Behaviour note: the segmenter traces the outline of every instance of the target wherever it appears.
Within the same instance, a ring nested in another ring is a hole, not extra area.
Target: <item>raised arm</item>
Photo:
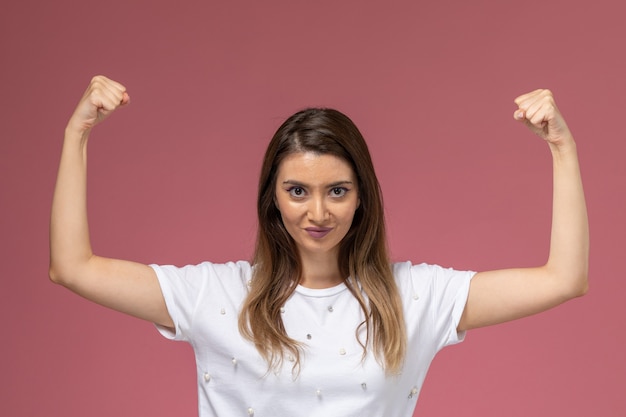
[[[155,274],[149,266],[132,262],[100,257],[93,254],[88,230],[86,192],[87,174],[87,144],[91,129],[118,108],[129,104],[129,97],[123,85],[101,76],[93,78],[66,127],[62,153],[53,200],[50,229],[50,265],[49,274],[52,281],[62,285],[88,299],[113,309],[169,327],[173,326]]]
[[[546,141],[552,153],[553,165],[553,210],[551,236],[548,260],[545,265],[534,268],[510,269],[478,273],[471,282],[468,300],[458,330],[465,330],[504,322],[531,315],[546,310],[587,292],[589,239],[587,215],[575,141],[556,105],[551,92],[547,90],[537,90],[519,97],[515,101],[518,107],[513,116]]]

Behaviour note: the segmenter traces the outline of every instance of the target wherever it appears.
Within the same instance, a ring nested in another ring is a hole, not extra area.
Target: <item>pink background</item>
[[[98,254],[149,262],[181,264],[249,258],[255,234],[255,189],[262,153],[271,135],[284,118],[305,105],[336,106],[352,117],[368,139],[384,192],[393,258],[476,270],[542,264],[547,254],[550,219],[551,168],[548,148],[512,119],[514,97],[533,88],[551,87],[577,138],[587,194],[592,234],[591,293],[553,311],[513,323],[472,331],[464,344],[443,351],[434,362],[416,410],[419,416],[626,416],[626,364],[624,326],[624,273],[626,181],[624,128],[626,10],[622,0],[436,1],[163,1],[26,1],[3,2],[0,17],[1,94],[0,187],[1,301],[0,416],[188,416],[196,414],[195,368],[190,347],[161,339],[151,325],[96,306],[47,281],[49,209],[65,123],[92,75],[102,73],[127,85],[133,103],[95,131],[90,146],[90,214],[93,245]]]

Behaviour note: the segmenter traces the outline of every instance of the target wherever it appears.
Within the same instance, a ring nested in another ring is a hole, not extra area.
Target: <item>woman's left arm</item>
[[[558,305],[568,300],[586,294],[588,287],[588,265],[589,237],[586,207],[575,142],[549,90],[535,90],[514,100],[518,107],[513,116],[528,126],[530,130],[545,139],[552,153],[553,165],[553,210],[550,249],[547,263],[541,267],[499,270],[478,273],[471,281],[468,299],[458,327],[459,331],[505,322],[538,313]]]

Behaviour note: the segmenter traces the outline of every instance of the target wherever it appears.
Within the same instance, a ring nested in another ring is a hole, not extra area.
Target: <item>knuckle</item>
[[[549,102],[553,101],[553,95],[552,91],[548,89],[544,89],[542,92],[542,100],[545,102]]]

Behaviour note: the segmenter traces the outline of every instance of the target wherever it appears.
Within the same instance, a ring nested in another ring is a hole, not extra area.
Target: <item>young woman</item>
[[[308,109],[294,114],[277,130],[266,151],[259,182],[258,209],[259,227],[254,261],[219,264],[206,263],[183,267],[147,265],[96,256],[91,250],[87,221],[86,198],[86,148],[91,128],[130,101],[124,86],[99,75],[93,79],[67,125],[52,210],[50,278],[80,295],[105,306],[156,323],[163,336],[190,342],[196,355],[200,416],[258,416],[328,415],[349,416],[411,416],[430,362],[441,347],[461,341],[466,330],[508,321],[541,312],[587,292],[588,248],[588,226],[575,142],[549,91],[539,90],[517,97],[514,116],[546,141],[553,157],[554,175],[553,218],[549,258],[545,266],[474,273],[456,271],[431,265],[391,264],[387,253],[381,194],[367,147],[356,126],[344,115],[332,109]]]

